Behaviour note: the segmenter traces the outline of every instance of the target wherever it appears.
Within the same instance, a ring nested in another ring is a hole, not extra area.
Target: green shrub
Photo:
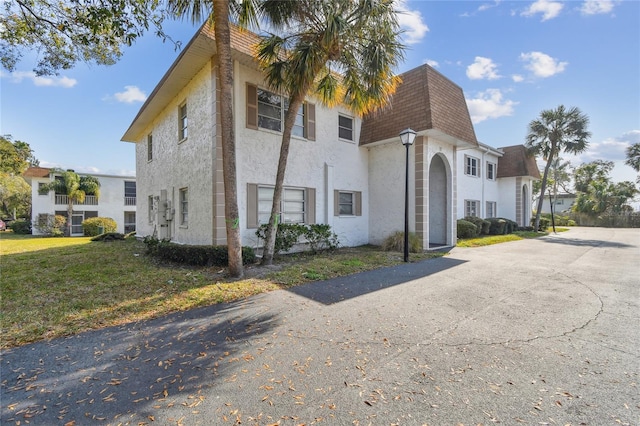
[[[478,217],[472,216],[466,216],[463,220],[473,223],[477,228],[476,235],[474,236],[478,236],[482,234],[487,234],[490,226],[490,222],[484,219]]]
[[[457,222],[457,238],[475,238],[478,234],[478,227],[473,223],[469,221],[460,218]]]
[[[274,254],[289,251],[295,245],[301,242],[301,236],[309,243],[310,249],[313,253],[323,250],[332,250],[338,247],[338,239],[336,234],[331,231],[330,225],[324,224],[315,224],[309,225],[284,223],[278,225],[276,235]],[[267,224],[263,224],[257,229],[255,234],[259,239],[266,240],[266,234]]]
[[[404,231],[398,231],[393,234],[385,238],[382,245],[382,249],[386,251],[393,251],[404,252]],[[414,253],[418,253],[422,252],[422,244],[417,234],[413,233],[409,233],[408,244],[409,242],[409,252]]]
[[[315,253],[325,250],[333,250],[337,249],[339,245],[337,235],[331,231],[330,225],[326,224],[312,224],[307,226],[304,234],[305,238],[309,245],[312,252]]]
[[[548,218],[541,215],[538,230],[543,232],[547,230],[550,225],[551,227],[551,220],[549,215],[549,218]],[[531,225],[535,227],[535,217],[531,217]],[[557,221],[555,225],[558,225]]]
[[[165,241],[161,241],[156,244],[154,254],[162,260],[178,263],[202,266],[228,266],[228,247],[223,245],[215,246],[187,245],[178,244]],[[254,250],[250,247],[242,247],[242,258],[243,264],[254,264],[256,259]]]
[[[117,231],[117,224],[114,219],[110,218],[102,217],[93,217],[91,218],[85,219],[82,223],[83,232],[85,236],[96,236],[102,233],[112,233]]]
[[[34,225],[37,230],[42,234],[53,237],[60,237],[64,236],[65,230],[65,225],[67,221],[66,217],[61,215],[41,214],[38,218]]]
[[[91,238],[91,241],[98,241],[103,242],[121,240],[125,240],[125,235],[115,232],[112,232],[108,233],[104,233]]]
[[[143,241],[147,248],[147,254],[152,255],[164,260],[179,263],[204,266],[228,266],[228,247],[223,245],[219,246],[181,245],[182,244],[171,243],[169,239],[164,239],[160,240],[154,236],[144,236]],[[243,264],[253,264],[256,260],[255,251],[250,247],[242,247],[242,254]]]
[[[487,219],[490,223],[489,235],[502,235],[506,233],[505,231],[506,227],[506,220],[499,218],[487,218]]]
[[[10,230],[11,228],[15,234],[21,234],[25,235],[33,233],[32,232],[31,222],[23,219],[18,219],[14,221],[9,225]]]

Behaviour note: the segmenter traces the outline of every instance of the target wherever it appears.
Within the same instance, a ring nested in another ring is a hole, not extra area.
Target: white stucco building
[[[458,150],[479,148],[461,88],[426,64],[402,75],[402,81],[389,107],[372,116],[358,118],[342,107],[326,108],[309,96],[299,113],[289,152],[280,220],[285,222],[330,224],[343,246],[381,243],[386,236],[404,228],[405,147],[399,142],[398,133],[409,126],[417,132],[415,143],[410,149],[410,230],[420,235],[424,248],[456,244]],[[222,244],[226,242],[216,52],[212,29],[204,25],[186,46],[151,94],[121,139],[136,144],[136,168],[139,213],[136,225],[138,236],[153,235],[186,244]],[[269,218],[279,153],[286,98],[268,88],[252,55],[252,47],[258,39],[251,33],[232,30],[234,85],[234,107],[238,201],[240,216],[236,222],[241,231],[243,245],[260,246],[254,231]]]
[[[121,176],[90,174],[100,181],[100,196],[87,195],[84,202],[75,204],[73,210],[71,232],[72,236],[83,236],[82,221],[91,217],[108,217],[114,219],[117,224],[117,232],[126,233],[135,231],[136,221],[136,178],[132,176]],[[32,201],[32,219],[35,225],[47,215],[61,215],[67,218],[67,195],[57,194],[52,191],[46,192],[41,190],[42,185],[49,183],[56,177],[51,168],[31,167],[24,172],[23,177],[31,185]],[[34,225],[32,233],[37,236],[40,231]],[[78,172],[80,176],[85,175]]]
[[[484,218],[497,217],[502,217],[510,219],[522,226],[530,226],[531,212],[532,190],[534,181],[539,180],[540,175],[534,158],[527,155],[524,145],[518,145],[500,148],[494,148],[479,142],[479,147],[463,150],[458,150],[457,156],[458,170],[458,220],[468,216],[475,216]]]

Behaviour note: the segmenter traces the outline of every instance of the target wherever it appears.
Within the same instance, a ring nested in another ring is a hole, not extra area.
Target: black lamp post
[[[405,206],[404,229],[404,262],[409,262],[409,225],[408,227],[409,219],[409,152],[409,148],[414,142],[416,136],[416,132],[410,128],[408,128],[399,133],[402,144],[406,147],[405,178]]]

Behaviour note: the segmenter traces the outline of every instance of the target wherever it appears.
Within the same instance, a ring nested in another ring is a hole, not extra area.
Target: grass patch
[[[159,264],[155,259],[145,255],[145,245],[134,239],[106,242],[91,242],[89,237],[71,238],[47,238],[1,233],[0,238],[0,262],[2,266],[2,276],[0,322],[0,348],[6,348],[94,329],[158,317],[172,312],[241,299],[254,294],[402,263],[402,253],[381,251],[373,246],[340,249],[332,253],[290,255],[277,258],[275,268],[246,267],[248,278],[241,280],[227,280],[219,268],[168,266]],[[441,253],[411,253],[411,260],[415,261],[444,255]]]
[[[511,234],[501,235],[484,235],[479,237],[466,239],[459,239],[457,243],[457,247],[464,247],[468,248],[485,246],[524,239],[535,238],[549,234],[546,232],[524,231],[517,231]]]

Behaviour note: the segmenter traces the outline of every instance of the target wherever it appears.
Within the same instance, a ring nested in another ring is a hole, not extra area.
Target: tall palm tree
[[[399,80],[393,71],[403,56],[403,47],[399,41],[399,27],[392,1],[354,0],[265,0],[261,8],[278,34],[264,35],[257,49],[257,56],[265,73],[267,83],[275,90],[289,96],[289,105],[285,117],[271,213],[266,233],[262,264],[271,264],[273,259],[277,226],[292,129],[298,112],[307,95],[315,95],[324,104],[329,106],[341,103],[357,114],[368,113],[387,103]]]
[[[578,154],[584,152],[588,146],[588,140],[592,134],[587,129],[590,119],[576,107],[566,109],[563,104],[554,109],[542,111],[538,119],[534,120],[529,123],[525,144],[531,154],[541,156],[546,162],[541,185],[541,194],[545,193],[549,171],[553,162],[561,152],[572,154]],[[542,195],[538,201],[534,229],[538,230],[544,197]]]
[[[231,54],[231,41],[230,18],[241,26],[257,25],[259,0],[168,0],[168,9],[177,17],[189,17],[195,24],[207,19],[214,28],[215,41],[218,58],[217,70],[219,80],[220,96],[221,138],[222,150],[226,232],[229,263],[229,274],[234,277],[241,277],[245,274],[242,262],[242,247],[240,229],[237,225],[239,218],[237,198],[236,157],[232,93],[233,89],[233,64]]]
[[[44,185],[42,189],[48,191],[54,191],[58,194],[66,195],[67,199],[67,212],[66,235],[70,237],[71,233],[73,206],[76,204],[83,203],[87,195],[94,195],[99,198],[100,192],[100,183],[97,177],[91,176],[81,176],[70,170],[64,170],[54,169],[50,172],[56,177],[53,181]]]

